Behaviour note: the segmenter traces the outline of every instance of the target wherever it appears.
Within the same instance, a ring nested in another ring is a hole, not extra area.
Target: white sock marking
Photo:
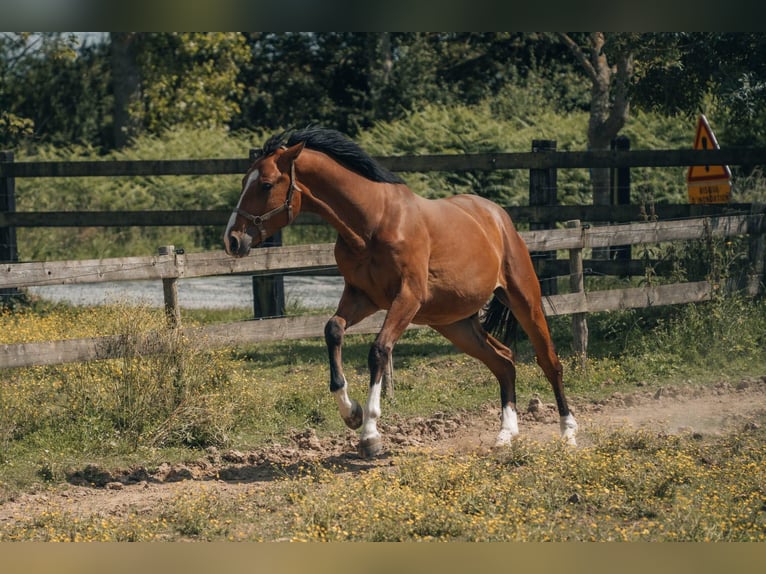
[[[576,440],[575,436],[578,428],[578,424],[571,413],[560,418],[560,423],[561,435],[570,446],[576,446]]]
[[[367,402],[364,409],[364,413],[363,424],[360,437],[362,441],[379,436],[376,423],[381,414],[380,405],[381,388],[382,386],[381,381],[379,381],[370,387]]]
[[[517,413],[511,406],[506,406],[502,408],[501,417],[501,428],[496,440],[495,446],[503,446],[510,445],[513,438],[519,434]]]
[[[344,378],[344,386],[333,393],[341,416],[345,421],[350,417],[353,410],[354,402],[349,397],[347,391],[347,383]]]

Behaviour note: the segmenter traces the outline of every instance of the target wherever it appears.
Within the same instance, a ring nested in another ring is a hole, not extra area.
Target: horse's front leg
[[[363,423],[360,436],[359,451],[362,456],[369,457],[379,454],[382,449],[382,439],[377,427],[377,422],[381,414],[380,402],[382,386],[382,381],[391,360],[394,345],[412,320],[418,310],[418,306],[416,302],[400,296],[391,307],[387,315],[382,328],[371,348],[368,357],[368,364],[370,372],[370,387],[367,400],[363,414]]]
[[[330,374],[330,391],[336,399],[341,417],[349,428],[357,429],[363,424],[363,412],[359,403],[348,396],[348,384],[342,368],[342,344],[347,324],[345,319],[338,315],[334,315],[327,323],[325,327],[325,338],[329,354]]]
[[[329,355],[330,377],[330,390],[336,400],[341,417],[349,428],[357,429],[363,424],[363,409],[357,401],[350,398],[348,394],[348,384],[342,368],[342,347],[346,329],[350,327],[375,311],[376,309],[364,294],[346,286],[336,313],[327,323],[325,327],[325,339]]]

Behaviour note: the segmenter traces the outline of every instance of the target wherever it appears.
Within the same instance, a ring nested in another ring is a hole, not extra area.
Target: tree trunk
[[[368,70],[368,76],[370,107],[373,118],[377,119],[386,115],[382,113],[385,90],[391,78],[393,67],[393,60],[390,33],[383,32],[369,35],[368,53],[369,57]]]
[[[606,40],[604,32],[592,32],[589,37],[589,44],[584,50],[565,33],[561,33],[560,37],[569,47],[584,69],[591,82],[591,92],[590,115],[588,127],[588,146],[590,150],[609,150],[611,141],[624,126],[629,114],[628,90],[633,70],[633,55],[629,52],[615,55],[616,65],[610,65],[605,48]],[[590,171],[593,201],[593,205],[611,205],[610,172],[609,168],[595,168]],[[609,258],[609,248],[593,249],[592,256],[595,260]]]
[[[114,98],[113,131],[115,147],[121,148],[127,145],[139,132],[140,123],[135,114],[131,114],[131,104],[139,101],[141,92],[140,79],[140,73],[135,54],[135,44],[140,33],[122,32],[110,32],[111,48],[112,78]]]
[[[590,115],[588,129],[588,137],[589,149],[596,151],[607,150],[612,136],[608,124],[611,111],[610,92],[612,73],[605,54],[603,50],[604,38],[602,33],[592,33],[591,38],[590,61],[594,72],[591,76],[591,94]],[[593,168],[591,172],[591,182],[594,205],[606,205],[610,204],[609,183],[609,168]]]
[[[616,137],[625,124],[629,114],[628,90],[633,71],[633,55],[629,52],[615,54],[615,64],[610,64],[607,58],[606,39],[603,32],[592,32],[589,37],[589,45],[583,49],[565,33],[561,33],[560,37],[573,53],[582,66],[591,83],[591,94],[590,115],[588,129],[588,145],[590,150],[609,150],[611,140]],[[610,205],[609,169],[591,169],[591,179],[594,205]]]

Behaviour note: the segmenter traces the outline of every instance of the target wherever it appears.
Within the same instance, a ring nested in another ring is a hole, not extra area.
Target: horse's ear
[[[288,158],[291,161],[295,161],[298,157],[305,146],[305,141],[302,141],[286,149],[283,156]]]

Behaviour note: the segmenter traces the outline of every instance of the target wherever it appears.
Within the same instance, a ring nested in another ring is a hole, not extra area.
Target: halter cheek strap
[[[288,225],[292,222],[294,218],[292,206],[292,199],[295,191],[302,191],[295,185],[295,171],[294,162],[292,162],[290,173],[290,184],[284,204],[260,216],[255,216],[240,208],[236,208],[234,212],[240,215],[252,223],[260,235],[261,243],[267,238],[267,232],[265,226],[265,222],[284,211],[288,212]]]

